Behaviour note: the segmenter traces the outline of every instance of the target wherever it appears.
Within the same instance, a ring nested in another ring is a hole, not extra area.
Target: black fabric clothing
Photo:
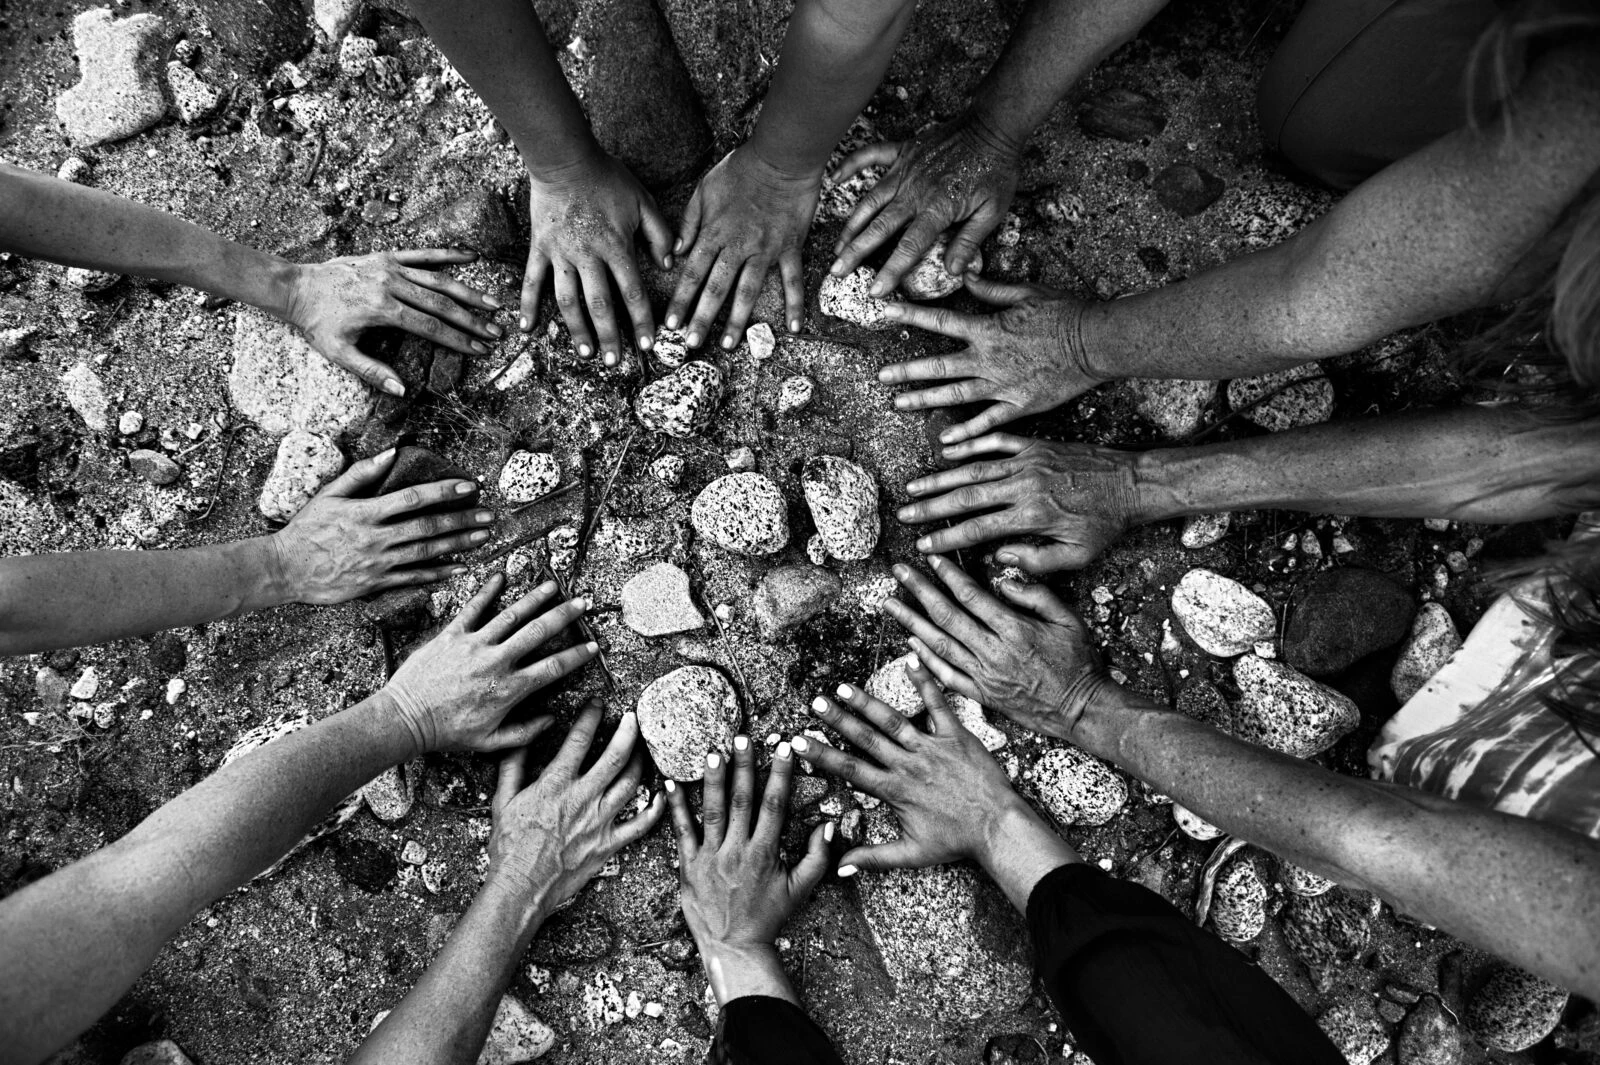
[[[709,1059],[710,1065],[843,1065],[841,1060],[828,1038],[803,1010],[786,1000],[763,996],[745,996],[730,1001],[721,1009]]]
[[[1033,889],[1026,909],[1037,972],[1080,1048],[1099,1065],[1344,1065],[1344,1058],[1316,1024],[1277,983],[1225,942],[1195,925],[1162,897],[1139,885],[1114,878],[1095,867],[1075,862],[1050,871]]]

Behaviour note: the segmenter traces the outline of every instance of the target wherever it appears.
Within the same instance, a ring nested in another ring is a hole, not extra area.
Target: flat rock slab
[[[624,622],[634,632],[647,637],[661,636],[697,630],[705,626],[705,619],[693,602],[688,575],[672,563],[661,562],[632,577],[623,587],[620,595]]]
[[[227,381],[236,409],[267,432],[279,434],[298,429],[333,437],[352,432],[375,413],[375,396],[357,376],[325,359],[291,326],[254,309],[241,308],[236,317],[232,367]]]
[[[121,19],[114,18],[109,8],[98,8],[83,12],[73,21],[73,38],[82,76],[78,84],[59,95],[55,110],[71,143],[82,148],[128,138],[162,121],[168,108],[161,77],[170,31],[166,22],[153,14],[140,14]]]

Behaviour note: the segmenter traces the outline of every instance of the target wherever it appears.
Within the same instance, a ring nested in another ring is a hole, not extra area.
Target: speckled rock
[[[509,456],[499,475],[498,486],[501,495],[507,502],[518,505],[531,503],[546,496],[559,485],[561,477],[560,465],[552,454],[541,452],[516,451]]]
[[[691,598],[689,578],[683,570],[671,563],[661,562],[635,575],[623,586],[620,595],[624,623],[635,632],[648,637],[663,636],[700,629],[707,623]]]
[[[1402,703],[1406,702],[1424,686],[1462,645],[1462,639],[1447,609],[1440,603],[1431,601],[1423,604],[1413,620],[1407,640],[1391,672],[1390,683],[1396,698]]]
[[[1245,418],[1273,432],[1325,422],[1331,417],[1334,406],[1333,386],[1316,362],[1263,375],[1230,381],[1227,388],[1228,404],[1235,411],[1243,411]],[[1274,392],[1271,399],[1262,399]]]
[[[867,267],[859,267],[852,273],[843,277],[829,275],[823,280],[819,295],[819,305],[822,313],[868,329],[883,330],[893,328],[894,323],[884,315],[889,301],[868,295],[875,273]]]
[[[161,452],[150,449],[136,449],[128,455],[129,467],[140,477],[151,484],[159,486],[169,485],[177,481],[182,475],[182,467],[168,456]]]
[[[1335,882],[1299,865],[1280,859],[1278,865],[1278,874],[1279,882],[1288,893],[1309,898],[1323,895],[1335,886]]]
[[[1226,511],[1214,513],[1193,515],[1185,520],[1180,536],[1180,542],[1184,548],[1193,550],[1211,546],[1220,541],[1227,533],[1231,524],[1231,513]]]
[[[916,655],[908,653],[884,664],[868,678],[864,686],[867,694],[883,702],[908,718],[922,713],[925,708],[922,698],[907,673]]]
[[[842,592],[842,582],[832,571],[808,564],[797,564],[776,568],[763,577],[754,594],[752,608],[764,638],[770,639],[824,611]]]
[[[1204,413],[1216,396],[1220,385],[1215,381],[1134,378],[1127,380],[1124,386],[1132,397],[1138,413],[1160,429],[1169,439],[1180,440],[1198,431],[1202,424]]]
[[[339,474],[343,468],[344,459],[338,447],[328,438],[298,429],[287,433],[279,443],[275,461],[261,492],[259,506],[261,513],[269,519],[287,522],[312,498],[320,488]]]
[[[398,822],[406,818],[412,810],[424,771],[423,764],[419,759],[408,764],[391,766],[363,787],[360,794],[368,807],[379,820],[388,823]]]
[[[771,325],[765,322],[756,322],[746,329],[745,340],[752,358],[759,363],[765,362],[773,356],[776,350],[776,335]]]
[[[1463,1014],[1465,1024],[1485,1047],[1497,1051],[1516,1052],[1528,1049],[1543,1040],[1554,1029],[1567,1005],[1569,996],[1565,990],[1520,969],[1505,966],[1495,970],[1472,995]]]
[[[97,294],[109,291],[121,281],[124,275],[112,272],[76,267],[71,267],[66,270],[66,282],[72,287],[88,294]]]
[[[1460,1065],[1464,1057],[1464,1039],[1460,1025],[1435,995],[1428,995],[1421,998],[1409,1011],[1402,1023],[1397,1041],[1397,1057],[1399,1065]]]
[[[786,505],[781,492],[775,483],[760,473],[746,472],[726,475],[715,480],[704,488],[691,506],[691,522],[696,532],[706,540],[728,551],[751,556],[768,555],[780,550],[787,544],[789,536]]]
[[[829,555],[840,560],[853,561],[868,558],[876,547],[881,529],[878,504],[878,486],[870,473],[854,463],[834,455],[818,455],[806,462],[802,476],[804,494],[813,519]]]
[[[61,379],[68,404],[90,429],[99,432],[108,431],[110,424],[110,402],[102,379],[84,362],[80,361],[62,375]]]
[[[1218,875],[1215,882],[1209,920],[1219,936],[1232,942],[1244,942],[1255,938],[1265,928],[1267,888],[1257,863],[1249,858],[1234,858]]]
[[[1200,817],[1181,804],[1174,802],[1172,808],[1174,821],[1181,831],[1190,838],[1200,841],[1209,841],[1220,837],[1224,833],[1221,829]]]
[[[676,438],[687,438],[698,434],[710,424],[722,395],[723,379],[721,371],[711,362],[691,362],[670,374],[646,385],[640,392],[635,402],[635,410],[640,421],[648,428]]]
[[[1075,747],[1065,746],[1049,750],[1035,764],[1028,774],[1040,799],[1052,815],[1063,824],[1094,826],[1105,824],[1123,808],[1128,796],[1126,785],[1116,773],[1101,761]]]
[[[900,288],[907,296],[917,300],[935,300],[949,296],[964,286],[964,277],[952,274],[946,269],[945,263],[948,252],[948,241],[942,236],[902,278]],[[981,272],[983,265],[981,251],[968,268],[973,272]]]
[[[650,470],[651,476],[660,483],[669,488],[675,488],[679,486],[682,480],[686,464],[682,455],[661,455],[651,463]]]
[[[554,1048],[557,1040],[554,1032],[516,998],[506,994],[498,1004],[488,1037],[477,1061],[477,1065],[512,1065],[538,1059]]]
[[[84,11],[73,20],[73,43],[81,71],[81,81],[56,97],[56,113],[71,143],[82,148],[128,138],[162,121],[168,108],[161,84],[161,63],[169,32],[166,21],[152,14],[139,14],[117,19],[108,6]]]
[[[813,401],[816,390],[816,381],[807,375],[797,375],[786,378],[781,384],[776,405],[778,414],[785,415],[796,413],[810,406]]]
[[[1360,715],[1356,704],[1343,694],[1313,681],[1282,664],[1248,654],[1235,661],[1233,671],[1242,695],[1230,718],[1230,731],[1240,739],[1266,746],[1295,757],[1309,758],[1327,749],[1357,726]]]
[[[1342,671],[1370,653],[1395,644],[1406,635],[1417,607],[1410,592],[1393,580],[1373,570],[1346,567],[1317,573],[1298,587],[1285,625],[1282,650],[1285,663],[1311,676],[1326,676]]]
[[[181,122],[187,125],[202,121],[216,112],[223,99],[222,93],[183,63],[174,60],[167,63],[167,79],[175,109]]]
[[[651,349],[651,353],[657,361],[670,368],[675,369],[680,367],[689,360],[689,350],[687,339],[682,331],[668,328],[661,324],[657,329]]]
[[[1271,640],[1276,632],[1276,620],[1269,604],[1238,582],[1203,567],[1188,571],[1173,589],[1171,603],[1173,613],[1189,636],[1207,653],[1223,657],[1236,656],[1250,651],[1257,643]]]
[[[162,1040],[143,1044],[129,1051],[121,1058],[120,1065],[191,1065],[191,1060],[178,1045],[170,1040]]]
[[[740,720],[740,705],[732,685],[722,673],[708,666],[690,665],[675,670],[651,682],[640,695],[637,706],[640,731],[661,773],[673,779],[683,781],[703,779],[706,755],[713,750],[728,753]]]
[[[236,314],[233,347],[233,364],[227,380],[235,409],[269,433],[281,434],[294,428],[333,437],[353,431],[374,414],[375,396],[356,375],[329,362],[288,325],[254,309],[241,307]]]
[[[758,462],[755,450],[748,446],[741,446],[733,449],[725,455],[724,460],[729,470],[733,472],[746,472],[756,469]]]
[[[1281,926],[1286,944],[1306,967],[1319,991],[1327,993],[1347,968],[1366,952],[1371,938],[1370,918],[1364,904],[1344,892],[1329,891],[1312,897],[1292,896],[1283,913]]]
[[[1008,742],[1006,735],[987,720],[983,706],[969,697],[957,692],[946,692],[948,707],[960,723],[980,741],[986,750],[992,753],[1004,748]]]
[[[1350,1065],[1370,1065],[1389,1048],[1390,1038],[1382,1022],[1368,1002],[1353,999],[1334,1004],[1318,1018],[1317,1023]]]

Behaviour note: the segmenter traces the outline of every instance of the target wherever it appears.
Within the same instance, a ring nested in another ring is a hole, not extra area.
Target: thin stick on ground
[[[587,641],[594,642],[597,646],[597,659],[606,677],[608,686],[614,693],[620,687],[606,657],[605,652],[596,632],[592,628],[587,617],[581,615],[576,622]],[[572,596],[569,586],[562,576],[547,562],[544,567],[544,574],[556,584],[563,601],[570,600]]]
[[[594,531],[600,520],[612,489],[638,433],[636,425],[627,438],[619,456],[604,484],[578,544],[575,556],[580,564],[586,553],[586,549]]]

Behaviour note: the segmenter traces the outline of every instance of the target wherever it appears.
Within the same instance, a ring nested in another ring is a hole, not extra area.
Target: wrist
[[[1055,833],[1037,812],[1019,795],[1012,793],[1008,801],[997,810],[985,835],[983,846],[975,858],[1019,911],[1026,912],[1028,900],[1036,884],[1052,870],[1062,865],[1081,860],[1075,850]]]
[[[533,878],[492,866],[474,902],[510,921],[518,935],[531,937],[554,910],[549,884],[536,882]]]
[[[719,1007],[737,998],[755,995],[784,999],[798,1003],[782,967],[775,943],[708,941],[698,945],[703,968]]]
[[[1130,518],[1134,525],[1167,520],[1190,513],[1184,503],[1188,485],[1185,479],[1173,476],[1174,459],[1181,463],[1181,453],[1164,449],[1137,453],[1131,457],[1132,498]]]
[[[369,698],[373,704],[405,730],[409,741],[410,751],[404,761],[440,750],[437,735],[437,730],[428,714],[414,704],[412,700],[395,691],[392,679]]]
[[[533,184],[548,187],[564,187],[591,182],[597,170],[603,166],[608,156],[593,135],[585,131],[580,134],[573,134],[564,145],[554,148],[548,143],[541,143],[538,153],[519,147],[521,158]]]
[[[295,575],[295,567],[289,552],[285,550],[280,534],[271,534],[240,541],[235,545],[246,557],[245,567],[252,576],[245,584],[247,590],[241,605],[241,612],[259,610],[299,601],[301,589]]]
[[[295,324],[295,310],[305,268],[302,264],[294,263],[277,256],[267,255],[266,260],[252,272],[259,280],[259,290],[244,297],[244,301],[290,324]]]
[[[1020,129],[1008,123],[988,105],[986,100],[976,97],[964,120],[964,127],[969,136],[989,154],[1013,161],[1018,160],[1031,132],[1031,127]]]
[[[741,153],[751,179],[772,188],[784,189],[811,184],[820,184],[826,167],[826,157],[821,159],[787,158],[780,145],[768,144],[759,127],[744,144],[735,149],[735,153]]]

